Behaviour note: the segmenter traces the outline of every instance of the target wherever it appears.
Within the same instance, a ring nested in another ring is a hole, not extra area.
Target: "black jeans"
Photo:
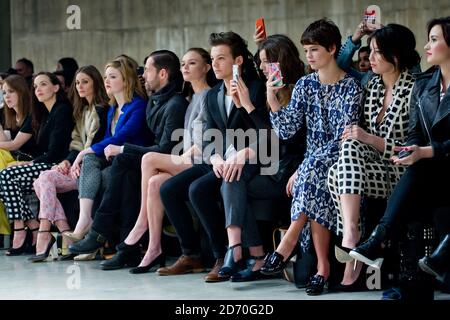
[[[383,216],[380,221],[380,225],[384,226],[389,235],[396,231],[398,226],[404,225],[410,221],[431,222],[433,219],[433,214],[436,208],[450,205],[450,198],[446,187],[443,188],[439,185],[446,184],[450,181],[450,161],[447,159],[435,159],[423,159],[412,165],[408,168],[399,181],[388,200],[387,207]]]
[[[226,241],[223,215],[216,213],[219,211],[218,202],[221,179],[217,179],[214,174],[211,167],[205,164],[200,164],[182,172],[166,181],[160,188],[161,199],[169,219],[177,232],[183,254],[188,255],[200,254],[201,249],[199,236],[194,227],[191,213],[186,203],[190,201],[208,235],[215,258],[223,257],[226,250]]]
[[[95,214],[92,229],[110,240],[115,231],[119,230],[120,234],[120,241],[123,241],[128,235],[134,226],[138,217],[140,206],[141,168],[141,162],[142,156],[131,154],[119,154],[114,159],[110,170],[109,183],[103,194],[101,203]]]

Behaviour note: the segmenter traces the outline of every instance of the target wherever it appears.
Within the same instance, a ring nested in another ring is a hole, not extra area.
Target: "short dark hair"
[[[155,68],[159,71],[162,69],[166,69],[169,75],[169,82],[182,79],[180,61],[178,57],[174,52],[167,50],[158,50],[151,53],[148,57],[153,59],[153,64]]]
[[[383,56],[385,60],[391,63],[401,71],[412,68],[420,63],[420,56],[415,49],[416,45],[415,37],[412,31],[408,28],[402,25],[396,24],[389,24],[375,31],[369,36],[368,43],[375,39],[379,50]]]
[[[364,46],[360,48],[358,52],[358,57],[359,55],[359,54],[364,53],[366,52],[370,54],[370,47],[368,46]]]
[[[427,34],[429,35],[432,28],[436,25],[440,25],[442,29],[443,36],[448,46],[450,47],[450,17],[443,17],[439,18],[433,19],[427,23]]]
[[[300,41],[302,45],[311,45],[316,44],[324,47],[330,52],[334,44],[336,50],[333,57],[337,58],[341,45],[342,36],[339,29],[334,22],[327,18],[322,18],[322,19],[315,21],[309,25],[303,33]]]
[[[32,73],[34,73],[34,67],[33,62],[26,58],[22,58],[16,61],[18,62],[15,63],[21,63],[25,64],[28,68],[30,68]]]
[[[230,48],[232,56],[235,60],[239,55],[243,57],[242,71],[242,75],[245,80],[250,80],[254,79],[258,77],[253,58],[253,55],[249,51],[247,46],[247,42],[238,34],[232,31],[227,32],[213,33],[210,34],[209,41],[210,46],[226,45]]]

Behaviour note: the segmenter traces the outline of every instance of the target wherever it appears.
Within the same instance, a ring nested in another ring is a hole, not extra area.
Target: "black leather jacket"
[[[431,145],[434,151],[434,158],[440,158],[445,157],[449,158],[450,154],[450,89],[447,90],[443,99],[439,101],[440,96],[441,76],[440,68],[435,68],[417,76],[412,94],[411,103],[410,124],[407,145],[427,146]]]

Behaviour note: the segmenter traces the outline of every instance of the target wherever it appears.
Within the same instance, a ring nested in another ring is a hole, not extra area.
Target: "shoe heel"
[[[384,259],[383,258],[379,258],[375,260],[374,260],[372,264],[369,265],[372,267],[378,269],[380,269]]]
[[[57,260],[58,258],[58,250],[56,240],[55,242],[50,250],[49,255],[46,259],[45,261],[50,261]]]

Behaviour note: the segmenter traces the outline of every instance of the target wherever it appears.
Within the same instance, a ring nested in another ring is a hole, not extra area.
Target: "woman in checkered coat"
[[[329,171],[328,180],[330,191],[338,212],[337,227],[337,234],[342,236],[342,244],[335,247],[336,258],[341,262],[348,262],[340,288],[342,290],[352,290],[355,286],[362,266],[361,262],[354,271],[352,258],[347,254],[361,239],[361,233],[358,226],[360,215],[361,196],[385,199],[396,184],[405,170],[405,166],[395,166],[390,160],[394,153],[394,145],[403,145],[406,139],[408,128],[411,93],[414,83],[414,78],[408,70],[419,63],[420,58],[415,49],[416,42],[413,33],[406,27],[395,24],[390,24],[374,32],[369,38],[371,51],[370,58],[370,63],[375,74],[367,84],[363,112],[363,118],[360,124],[351,124],[346,127],[342,136],[342,143],[338,162],[333,165]]]

